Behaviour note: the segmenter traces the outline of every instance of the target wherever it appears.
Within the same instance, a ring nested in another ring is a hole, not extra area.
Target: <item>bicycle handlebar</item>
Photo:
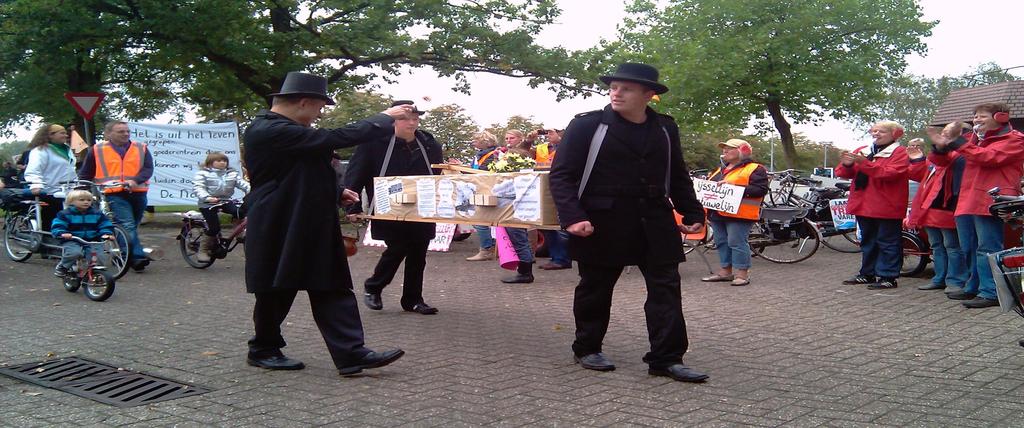
[[[106,243],[106,241],[88,241],[76,236],[72,235],[71,240],[85,244],[90,245],[101,245]]]

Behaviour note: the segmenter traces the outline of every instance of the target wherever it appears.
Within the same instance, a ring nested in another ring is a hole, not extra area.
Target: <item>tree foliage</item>
[[[431,109],[423,116],[420,127],[434,135],[436,139],[442,146],[445,157],[458,159],[466,163],[471,162],[476,151],[471,145],[473,135],[479,131],[479,127],[471,117],[466,114],[465,109],[455,104],[446,104]]]
[[[102,91],[109,94],[102,114],[140,120],[193,105],[204,119],[240,119],[266,105],[266,97],[279,88],[287,71],[304,70],[327,76],[332,94],[368,87],[377,78],[389,81],[409,67],[429,67],[443,76],[455,78],[458,90],[469,91],[465,72],[482,72],[525,78],[531,87],[547,85],[561,98],[590,91],[594,77],[583,67],[585,54],[536,45],[532,37],[561,13],[553,0],[444,1],[440,0],[271,0],[77,0],[11,0],[0,2],[0,97],[17,101],[0,107],[0,127],[23,124],[35,116],[66,123],[73,113],[60,96],[64,91]]]
[[[879,120],[891,120],[903,125],[906,131],[906,138],[927,138],[925,131],[944,99],[954,90],[992,84],[1018,79],[997,64],[990,62],[979,65],[976,69],[961,76],[946,76],[935,78],[905,74],[894,80],[890,86],[886,88],[886,94],[862,116],[855,118],[859,127],[866,129]]]
[[[923,53],[926,48],[922,40],[936,23],[922,21],[920,8],[915,0],[847,0],[838,2],[829,0],[755,0],[736,2],[709,0],[674,0],[665,9],[648,0],[636,0],[629,9],[634,15],[624,28],[619,52],[640,52],[633,57],[659,66],[663,80],[672,90],[662,97],[661,104],[684,125],[696,130],[725,126],[742,127],[751,119],[770,118],[778,132],[788,166],[798,161],[790,121],[810,122],[827,115],[840,119],[864,114],[883,93],[888,83],[902,73],[909,53]]]

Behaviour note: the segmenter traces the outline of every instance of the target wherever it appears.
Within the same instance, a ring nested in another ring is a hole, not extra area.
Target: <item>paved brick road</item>
[[[573,335],[571,297],[576,278],[574,271],[540,272],[537,283],[519,286],[501,284],[496,264],[461,261],[475,251],[475,242],[455,243],[452,253],[429,255],[426,296],[441,312],[436,317],[403,313],[398,306],[397,283],[385,291],[385,311],[362,313],[369,346],[379,349],[400,346],[408,355],[391,366],[348,379],[337,376],[310,315],[305,295],[301,293],[285,327],[289,355],[307,362],[306,371],[270,373],[246,366],[243,359],[250,330],[251,297],[243,292],[241,251],[203,271],[187,268],[174,251],[173,231],[152,229],[144,241],[165,245],[168,256],[142,275],[129,273],[110,300],[99,304],[62,290],[50,273],[53,264],[34,258],[23,264],[0,259],[0,363],[21,363],[75,354],[143,372],[214,388],[209,394],[136,408],[119,409],[0,376],[0,426],[104,425],[433,426],[529,425],[756,426],[1021,426],[1024,419],[1024,350],[1015,344],[1024,334],[1022,319],[993,309],[967,310],[938,293],[914,290],[923,280],[905,280],[895,292],[877,292],[838,284],[856,268],[857,257],[824,249],[811,260],[788,267],[755,260],[753,285],[741,288],[697,282],[704,266],[696,259],[684,265],[684,307],[692,346],[683,361],[710,374],[707,385],[685,384],[648,376],[641,358],[648,347],[642,309],[644,294],[642,278],[635,270],[620,279],[605,351],[619,366],[613,373],[586,371],[573,364],[569,348]],[[357,283],[366,278],[379,251],[364,249],[351,261]]]

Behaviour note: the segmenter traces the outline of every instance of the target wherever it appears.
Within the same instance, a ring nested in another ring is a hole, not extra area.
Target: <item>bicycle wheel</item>
[[[801,221],[786,228],[775,226],[762,222],[756,222],[749,238],[752,252],[758,256],[772,262],[786,264],[796,263],[810,258],[820,247],[821,238],[815,226],[809,220],[803,219]]]
[[[63,286],[66,291],[74,293],[78,290],[81,285],[81,281],[76,274],[68,273],[62,278]]]
[[[856,240],[856,231],[854,230],[845,232],[832,230],[827,233],[828,226],[823,225],[819,229],[822,233],[822,244],[835,251],[845,253],[856,253],[860,252],[860,245],[858,240]]]
[[[110,274],[114,279],[118,279],[122,277],[127,273],[129,266],[128,260],[131,253],[130,247],[130,243],[127,231],[122,225],[114,224],[114,240],[104,244],[104,250],[107,256],[105,265],[107,268],[106,272]]]
[[[93,272],[82,281],[83,289],[84,294],[91,300],[96,301],[105,301],[113,294],[115,287],[115,280],[111,274],[105,271],[93,270]]]
[[[216,259],[212,257],[207,261],[199,261],[197,257],[199,252],[200,244],[205,235],[205,229],[201,224],[193,223],[192,224],[183,226],[177,238],[179,242],[179,248],[182,256],[189,266],[199,269],[203,269],[213,264]]]
[[[903,231],[901,234],[901,241],[903,253],[902,265],[900,275],[904,277],[913,277],[921,274],[926,268],[930,260],[930,250],[918,236],[911,232]]]
[[[18,262],[23,262],[31,257],[32,253],[31,249],[35,246],[34,240],[38,238],[32,232],[31,224],[26,216],[20,215],[9,217],[5,223],[4,238],[5,251],[9,259]]]

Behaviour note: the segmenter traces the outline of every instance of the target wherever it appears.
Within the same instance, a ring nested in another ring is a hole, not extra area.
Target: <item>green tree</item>
[[[14,162],[14,157],[24,152],[29,141],[13,141],[5,143],[0,143],[0,166],[5,162]]]
[[[507,119],[505,123],[495,123],[484,129],[496,136],[500,145],[504,145],[504,137],[507,132],[511,130],[518,130],[526,134],[532,131],[543,128],[544,124],[537,122],[533,116],[529,116],[513,115]]]
[[[626,24],[617,51],[648,62],[661,67],[664,82],[673,90],[663,96],[661,103],[666,112],[694,128],[741,127],[751,119],[770,118],[778,133],[787,164],[795,165],[798,157],[790,122],[811,122],[825,114],[840,119],[864,114],[884,92],[886,85],[901,74],[906,65],[905,56],[910,53],[923,53],[926,47],[921,38],[928,36],[935,23],[922,20],[919,6],[915,0],[850,0],[839,2],[828,0],[755,0],[736,2],[709,0],[676,0],[663,9],[649,0],[635,0],[629,9],[634,15]]]
[[[926,138],[925,128],[930,124],[936,112],[949,93],[957,89],[975,87],[1018,79],[995,63],[989,62],[980,65],[973,71],[957,77],[946,76],[935,78],[905,74],[896,79],[886,90],[886,94],[862,116],[854,118],[859,128],[866,129],[879,120],[891,120],[903,125],[906,131],[905,139],[916,138]]]
[[[468,116],[463,108],[455,104],[445,104],[429,110],[421,122],[421,128],[433,134],[438,142],[442,145],[444,157],[458,159],[468,164],[472,161],[476,151],[470,144],[474,135],[479,131],[479,127],[472,118]]]
[[[244,118],[265,105],[267,96],[278,89],[287,71],[304,70],[327,76],[332,94],[345,93],[364,87],[377,78],[389,81],[408,67],[430,67],[441,75],[455,78],[457,90],[469,91],[465,73],[480,72],[524,78],[531,87],[551,86],[559,98],[587,92],[593,85],[593,76],[584,68],[584,56],[558,48],[545,48],[534,43],[533,35],[554,22],[560,12],[553,0],[442,1],[438,0],[276,0],[272,1],[228,0],[9,0],[0,2],[0,96],[18,103],[0,108],[0,127],[27,122],[33,115],[63,123],[71,113],[59,94],[69,90],[107,91],[103,114],[136,119],[192,105],[204,119]]]
[[[338,104],[326,110],[315,126],[326,128],[338,128],[381,112],[390,106],[393,100],[389,97],[377,93],[365,91],[354,91],[338,97]],[[350,159],[356,148],[351,147],[337,150],[338,155],[345,159]]]

